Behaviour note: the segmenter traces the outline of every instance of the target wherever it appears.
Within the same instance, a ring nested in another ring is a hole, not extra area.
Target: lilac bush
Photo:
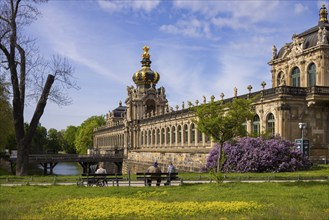
[[[224,151],[225,159],[222,169],[223,172],[289,172],[306,169],[310,168],[311,164],[309,160],[303,156],[302,152],[298,150],[293,142],[282,139],[278,137],[270,139],[243,137],[245,138],[240,138],[234,142],[228,143],[230,142],[225,143],[223,147]],[[218,151],[219,145],[215,145],[208,157],[206,167],[208,170],[217,166]]]

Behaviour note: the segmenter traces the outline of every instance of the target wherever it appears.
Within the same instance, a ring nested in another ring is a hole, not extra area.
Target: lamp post
[[[298,124],[300,129],[301,129],[301,139],[296,139],[296,143],[298,148],[303,152],[303,156],[309,157],[310,150],[309,147],[309,141],[308,139],[304,139],[304,130],[306,127],[306,123],[300,123]]]
[[[301,130],[301,138],[303,141],[304,137],[304,130],[306,127],[306,123],[299,123],[299,127]]]

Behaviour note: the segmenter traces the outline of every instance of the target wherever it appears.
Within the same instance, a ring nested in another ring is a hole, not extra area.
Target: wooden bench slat
[[[165,185],[171,185],[171,181],[174,180],[179,180],[181,179],[177,176],[178,174],[177,172],[173,173],[164,172],[158,173],[141,172],[137,172],[136,175],[136,179],[139,180],[144,180],[144,184],[145,186],[149,185],[150,186],[152,180],[156,180],[157,182],[157,186],[159,186],[161,181],[163,180],[167,180],[166,181]]]
[[[80,175],[84,177],[79,179],[81,180],[77,182],[77,185],[84,185],[85,181],[87,185],[96,185],[101,182],[99,181],[105,181],[105,183],[103,182],[101,183],[104,184],[108,182],[108,181],[112,181],[114,187],[114,182],[116,182],[116,185],[119,186],[119,181],[122,181],[127,179],[123,178],[122,173],[117,173],[119,174],[114,173],[104,174],[88,173],[84,173]]]

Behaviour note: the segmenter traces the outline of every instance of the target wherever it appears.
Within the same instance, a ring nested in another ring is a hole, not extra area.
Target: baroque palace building
[[[235,98],[247,98],[256,97],[253,103],[255,114],[254,118],[246,123],[246,128],[249,133],[256,134],[269,133],[273,135],[278,134],[285,139],[293,141],[302,137],[299,123],[305,123],[302,136],[309,140],[311,159],[329,159],[329,32],[328,13],[324,4],[319,13],[319,20],[317,25],[299,34],[293,34],[292,42],[285,44],[279,51],[274,45],[272,51],[272,57],[268,64],[271,66],[272,82],[272,88],[265,90],[265,82],[261,83],[263,90],[252,93],[252,86],[248,86],[249,93],[238,96],[236,87],[233,98],[224,99],[224,94],[220,94],[222,101],[228,102]],[[94,129],[94,152],[105,154],[113,150],[122,151],[124,158],[123,164],[118,167],[107,166],[108,169],[118,169],[124,172],[128,170],[135,172],[144,170],[156,160],[164,170],[169,162],[173,162],[179,171],[198,171],[205,165],[208,154],[213,146],[212,140],[198,131],[193,121],[195,114],[189,110],[191,103],[182,103],[181,107],[170,108],[166,96],[166,91],[164,87],[156,88],[160,78],[159,73],[151,69],[151,63],[149,51],[149,47],[145,46],[141,62],[142,68],[134,74],[132,78],[136,86],[127,87],[127,97],[124,105],[120,102],[118,107],[106,115],[106,125]],[[206,97],[202,102],[196,101],[195,105],[206,103]]]

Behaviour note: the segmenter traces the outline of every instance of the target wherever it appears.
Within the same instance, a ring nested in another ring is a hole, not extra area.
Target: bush
[[[257,138],[243,137],[245,138],[240,138],[234,142],[228,143],[230,142],[225,143],[223,147],[224,151],[225,159],[222,169],[223,172],[293,172],[293,171],[309,169],[311,166],[311,162],[303,156],[302,152],[297,149],[294,143],[277,137],[271,139]],[[214,149],[210,153],[206,165],[207,169],[215,168],[217,166],[218,150],[219,146],[215,145]]]

